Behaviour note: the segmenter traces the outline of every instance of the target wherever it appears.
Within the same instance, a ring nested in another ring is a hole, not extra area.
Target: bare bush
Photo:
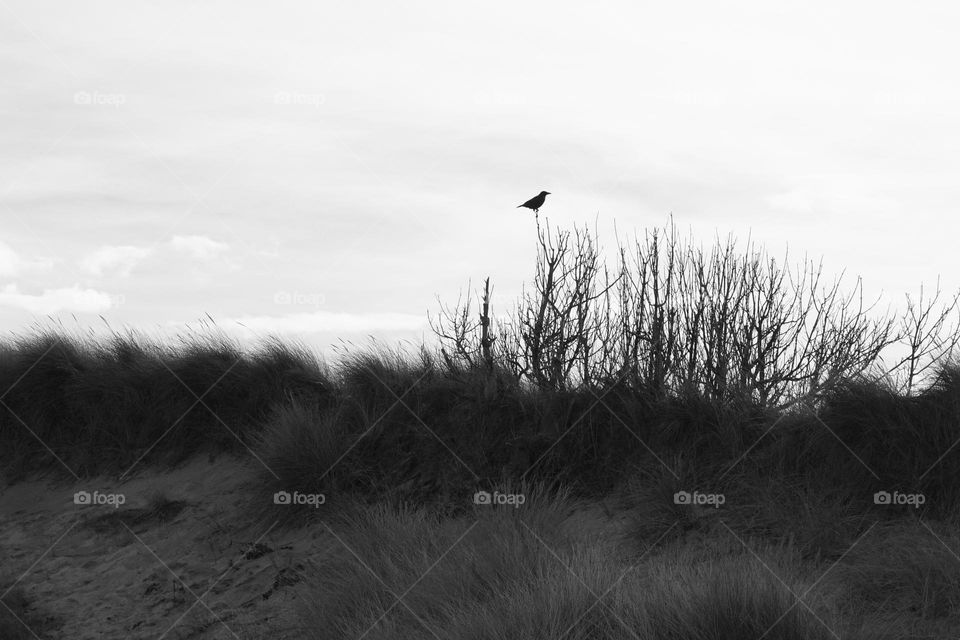
[[[900,317],[899,343],[904,347],[905,354],[894,363],[888,370],[897,388],[908,396],[913,393],[919,381],[934,367],[951,359],[960,338],[960,319],[956,318],[960,299],[960,291],[938,306],[942,293],[939,278],[933,295],[924,300],[924,289],[922,285],[916,302],[907,294],[906,299],[906,308]]]
[[[860,278],[846,293],[841,287],[844,273],[831,281],[823,277],[823,264],[807,258],[792,266],[748,242],[741,250],[733,238],[717,239],[709,251],[679,238],[672,220],[664,229],[654,229],[629,247],[619,244],[614,267],[608,267],[589,229],[553,230],[538,223],[538,253],[532,290],[523,292],[508,320],[491,329],[488,309],[477,322],[470,317],[469,304],[446,311],[434,330],[446,347],[468,362],[475,362],[481,352],[502,363],[519,378],[545,389],[561,390],[576,385],[599,386],[619,385],[653,398],[694,392],[719,401],[737,398],[783,409],[799,401],[814,402],[840,381],[878,371],[884,349],[903,342],[910,353],[888,370],[904,377],[907,391],[935,359],[954,352],[959,332],[947,321],[958,307],[958,296],[936,308],[940,293],[914,305],[910,299],[900,325],[887,313],[874,313],[877,301],[865,302]],[[486,332],[497,333],[495,343]]]

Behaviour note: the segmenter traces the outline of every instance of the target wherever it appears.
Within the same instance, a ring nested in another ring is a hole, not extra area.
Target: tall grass
[[[951,618],[956,623],[960,621],[960,534],[955,527],[917,522],[902,521],[881,524],[860,543],[853,547],[840,562],[832,579],[846,587],[849,597],[860,601],[873,611],[894,611],[928,620]]]
[[[810,496],[822,486],[862,511],[871,509],[876,491],[922,492],[926,499],[918,512],[941,516],[952,512],[960,497],[955,479],[960,473],[960,393],[958,368],[945,363],[931,385],[907,397],[880,383],[860,379],[840,383],[816,403],[781,412],[745,398],[715,398],[693,392],[657,398],[621,386],[554,390],[524,384],[503,365],[490,369],[445,361],[426,350],[414,355],[383,350],[349,353],[334,367],[324,366],[303,349],[272,340],[247,353],[221,336],[193,336],[174,345],[159,344],[132,333],[99,341],[47,331],[2,342],[0,426],[0,455],[10,478],[36,468],[83,474],[128,470],[135,462],[173,464],[201,451],[253,451],[264,461],[272,488],[399,497],[424,502],[455,502],[457,497],[510,480],[554,481],[591,493],[608,493],[636,469],[659,469],[672,477],[681,465],[696,472],[695,483],[730,482],[739,473],[776,473]]]
[[[843,490],[847,496],[861,506],[873,505],[876,492],[922,495],[923,503],[910,510],[939,517],[953,514],[960,503],[960,451],[956,446],[960,433],[960,366],[944,362],[932,384],[915,395],[903,396],[882,382],[865,380],[846,381],[827,394],[818,409],[808,409],[790,416],[773,435],[764,463],[778,475],[798,475],[816,482],[816,486]]]
[[[332,387],[319,361],[303,348],[270,340],[248,354],[221,334],[191,335],[172,345],[159,343],[133,332],[96,338],[43,329],[3,342],[0,351],[0,438],[7,475],[16,476],[33,469],[58,468],[58,472],[82,474],[124,470],[139,460],[171,464],[204,450],[240,450],[251,442],[251,434],[277,403],[292,397],[325,398]]]
[[[594,546],[584,546],[557,525],[572,508],[564,494],[550,498],[535,489],[530,494],[539,497],[519,510],[481,507],[467,518],[440,521],[423,511],[370,507],[351,520],[334,522],[330,530],[334,541],[329,552],[315,563],[301,610],[304,637],[338,639],[347,637],[479,640],[505,640],[513,638],[643,639],[702,639],[771,637],[808,640],[832,637],[831,630],[842,626],[814,595],[805,598],[806,606],[798,606],[791,592],[803,594],[811,582],[786,555],[765,549],[759,561],[742,551],[703,559],[673,554],[653,556],[640,566],[627,565]]]

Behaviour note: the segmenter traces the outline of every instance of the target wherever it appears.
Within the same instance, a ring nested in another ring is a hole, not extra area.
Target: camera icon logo
[[[879,491],[874,494],[874,503],[878,505],[891,505],[891,494],[886,491]]]
[[[675,504],[680,505],[690,505],[692,501],[690,492],[685,491],[681,491],[674,493],[673,498]]]
[[[91,494],[86,491],[80,491],[75,493],[74,492],[73,500],[74,504],[79,505],[91,505]]]
[[[490,493],[486,491],[479,491],[474,494],[473,500],[475,504],[480,505],[490,505],[492,502],[492,497]]]
[[[273,499],[274,504],[283,505],[287,505],[291,504],[291,493],[284,491],[279,491],[274,493]]]

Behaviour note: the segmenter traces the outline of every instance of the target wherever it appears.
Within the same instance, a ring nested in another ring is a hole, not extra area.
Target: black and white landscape
[[[947,639],[960,637],[960,257],[956,249],[960,164],[960,84],[956,79],[960,9],[944,2],[913,6],[869,3],[401,3],[97,2],[2,0],[0,17],[0,639],[687,640]]]

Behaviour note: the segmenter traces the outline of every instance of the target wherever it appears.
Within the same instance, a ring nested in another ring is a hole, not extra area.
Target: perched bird
[[[524,207],[531,209],[535,212],[539,212],[539,208],[543,206],[547,195],[551,193],[546,191],[541,191],[539,194],[526,202],[518,206],[517,208]]]

